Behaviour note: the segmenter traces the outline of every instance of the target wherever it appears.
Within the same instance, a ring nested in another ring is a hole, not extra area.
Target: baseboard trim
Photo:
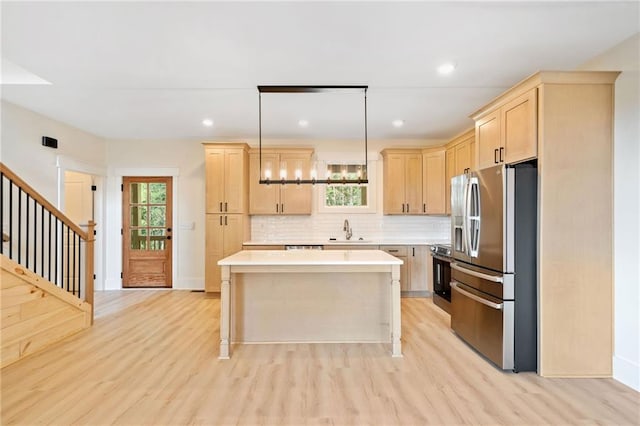
[[[122,280],[119,278],[116,279],[114,278],[110,279],[106,279],[104,285],[104,290],[118,290],[122,289]]]
[[[640,365],[622,357],[614,356],[613,359],[613,378],[627,386],[637,391],[640,391]]]

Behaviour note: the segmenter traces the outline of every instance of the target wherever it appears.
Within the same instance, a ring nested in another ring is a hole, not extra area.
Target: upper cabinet
[[[280,184],[260,184],[261,174],[263,179],[269,178],[276,181],[282,177],[286,179],[310,179],[312,148],[269,148],[262,150],[262,167],[260,167],[260,152],[254,149],[250,153],[250,191],[249,214],[254,215],[310,215],[312,210],[312,185]]]
[[[474,117],[476,124],[476,133],[478,164],[479,169],[490,167],[494,165],[503,163],[512,164],[528,160],[537,157],[537,88],[533,88],[519,96],[493,109],[488,110]]]
[[[447,143],[445,155],[445,180],[444,184],[445,196],[445,213],[450,214],[450,192],[451,178],[458,175],[463,174],[476,169],[475,154],[475,130],[471,129],[457,136]]]
[[[205,151],[206,185],[206,213],[246,213],[248,209],[248,194],[246,190],[249,176],[248,161],[248,144],[230,144],[204,143]]]
[[[383,194],[383,213],[389,215],[394,214],[405,215],[410,214],[414,215],[423,213],[422,192],[422,185],[423,181],[422,168],[423,162],[421,149],[386,149],[381,152],[383,159],[383,179],[384,183]]]
[[[446,177],[445,154],[445,150],[442,146],[438,148],[430,148],[424,149],[422,154],[423,162],[422,168],[423,174],[422,214],[446,215],[446,200],[445,181]]]

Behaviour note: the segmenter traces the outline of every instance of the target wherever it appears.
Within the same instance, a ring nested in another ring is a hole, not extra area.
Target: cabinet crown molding
[[[620,73],[619,71],[539,71],[519,82],[509,89],[469,116],[475,121],[480,118],[486,113],[494,109],[532,89],[545,84],[613,84]]]
[[[248,144],[240,142],[219,142],[205,141],[201,143],[205,149],[223,149],[227,148],[232,149],[236,149],[241,148],[247,151],[249,151],[250,148]]]
[[[422,148],[386,148],[382,150],[381,149],[380,153],[383,157],[390,154],[419,154],[419,156],[422,152]]]
[[[305,147],[281,147],[283,148],[275,147],[271,147],[267,148],[261,148],[262,153],[274,154],[313,154],[314,150],[313,148]],[[253,155],[255,154],[259,154],[260,150],[259,148],[249,148],[249,154]]]
[[[475,138],[475,127],[473,127],[461,133],[454,137],[448,142],[443,146],[447,149],[449,149],[470,139]]]

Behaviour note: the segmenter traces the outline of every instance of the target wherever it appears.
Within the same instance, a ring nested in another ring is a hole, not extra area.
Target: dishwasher
[[[323,250],[323,245],[285,245],[285,250]]]

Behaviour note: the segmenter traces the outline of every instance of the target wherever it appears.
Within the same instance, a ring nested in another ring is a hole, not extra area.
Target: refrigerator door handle
[[[464,251],[467,256],[472,256],[471,248],[471,222],[470,218],[471,210],[471,194],[472,178],[468,178],[466,182],[464,193],[464,197],[463,230],[463,243]]]
[[[462,288],[460,283],[452,280],[450,284],[452,290],[454,290],[467,297],[477,302],[494,309],[499,310],[503,310],[503,304],[494,303],[483,298],[475,295],[463,289]]]
[[[450,264],[451,268],[463,273],[479,278],[489,281],[499,283],[503,283],[503,276],[495,276],[486,274],[465,268],[455,261]]]
[[[468,253],[470,257],[478,257],[479,251],[480,227],[480,220],[481,216],[480,207],[480,201],[479,184],[477,176],[469,179],[469,205],[468,212],[471,212],[467,225],[468,229]]]

